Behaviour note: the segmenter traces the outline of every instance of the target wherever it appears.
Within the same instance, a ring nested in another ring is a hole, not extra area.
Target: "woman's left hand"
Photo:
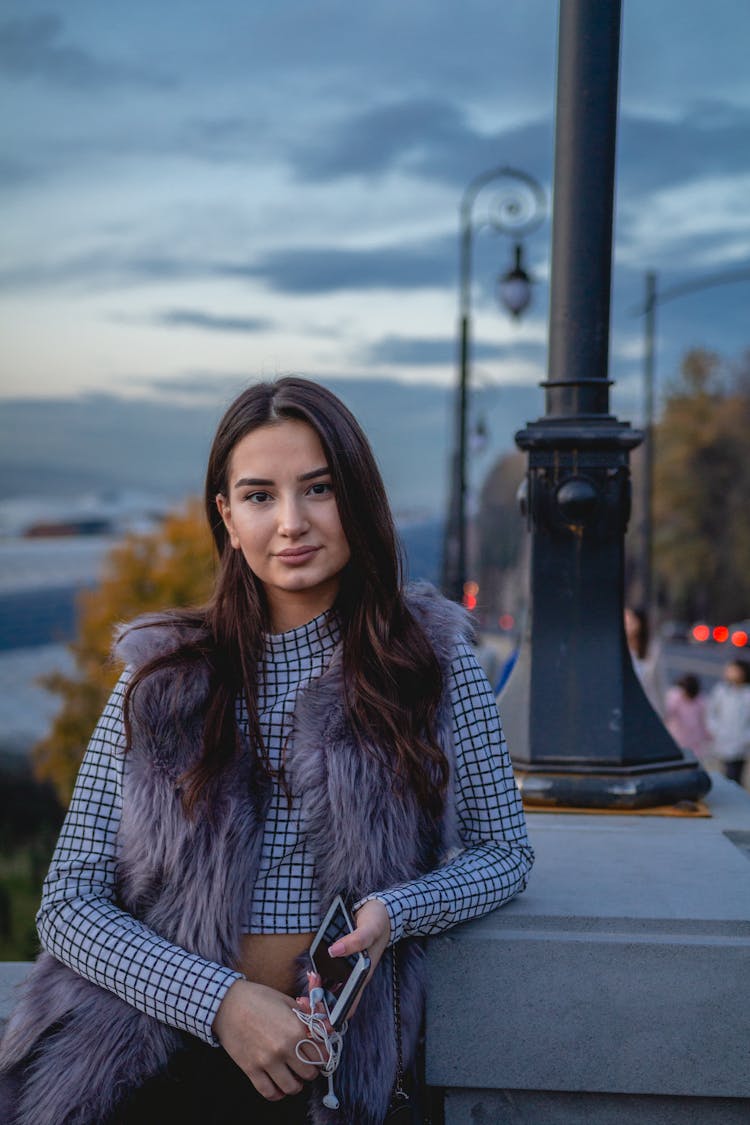
[[[367,951],[371,962],[371,966],[365,982],[365,986],[369,981],[389,943],[391,930],[389,916],[384,904],[375,898],[365,902],[355,914],[355,930],[334,942],[328,950],[332,957],[346,956],[358,952]],[[348,1018],[353,1016],[359,1002],[359,997],[351,1008]]]

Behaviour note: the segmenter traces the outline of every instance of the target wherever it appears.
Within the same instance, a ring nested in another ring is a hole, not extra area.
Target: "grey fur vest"
[[[268,782],[258,775],[248,783],[247,758],[226,769],[214,801],[215,817],[187,821],[176,798],[176,780],[198,753],[208,686],[207,673],[199,668],[189,681],[166,672],[152,675],[134,695],[132,747],[127,758],[120,837],[119,896],[122,907],[176,944],[223,965],[237,965],[242,919],[248,916],[268,796]],[[352,899],[412,879],[430,869],[457,841],[451,788],[441,824],[430,823],[412,794],[396,796],[388,775],[352,735],[343,708],[340,650],[324,675],[308,687],[297,703],[288,767],[293,790],[303,793],[305,830],[315,861],[320,902],[326,905],[340,890]],[[0,1119],[14,1125],[92,1125],[107,1118],[124,1092],[158,1071],[183,1041],[182,1034],[144,1014],[42,952],[11,1017],[0,1052]],[[343,1109],[333,1113],[322,1106],[318,1089],[313,1094],[310,1120],[315,1125],[379,1125],[386,1113],[396,1067],[390,972],[385,958],[365,991],[356,1017],[350,1024],[336,1085]],[[426,585],[411,589],[408,604],[427,634],[446,672],[457,636],[469,634],[465,613]],[[424,998],[423,951],[419,942],[407,939],[399,948],[402,1026],[405,1058],[411,1058],[416,1050]],[[177,645],[176,628],[155,625],[123,632],[116,654],[134,667]],[[446,691],[438,716],[438,738],[452,764],[451,713]]]

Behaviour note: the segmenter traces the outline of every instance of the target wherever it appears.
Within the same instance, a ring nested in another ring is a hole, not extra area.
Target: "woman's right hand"
[[[295,1047],[300,1040],[305,1038],[305,1027],[293,1013],[295,1005],[290,998],[271,988],[244,980],[237,980],[227,992],[214,1019],[213,1030],[221,1045],[247,1075],[259,1093],[270,1101],[277,1101],[287,1095],[299,1093],[303,1088],[303,1083],[314,1080],[319,1074],[318,1067],[301,1062],[296,1056]]]

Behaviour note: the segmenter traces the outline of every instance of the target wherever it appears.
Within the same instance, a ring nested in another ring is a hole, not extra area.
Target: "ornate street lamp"
[[[484,172],[471,181],[463,195],[460,208],[460,271],[459,312],[460,330],[459,375],[455,410],[456,438],[452,463],[450,500],[444,547],[442,586],[446,595],[457,601],[462,601],[466,576],[467,402],[470,373],[471,258],[474,231],[486,225],[514,239],[513,263],[508,271],[498,278],[498,298],[514,319],[518,319],[530,303],[532,280],[524,265],[522,239],[540,226],[547,214],[547,199],[542,187],[528,174],[503,165]],[[483,223],[473,224],[474,207],[480,193],[490,182],[498,186]]]

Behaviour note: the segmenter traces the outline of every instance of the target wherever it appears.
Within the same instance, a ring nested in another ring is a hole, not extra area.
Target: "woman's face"
[[[341,572],[350,558],[350,549],[340,521],[327,461],[317,434],[307,423],[295,419],[265,425],[249,433],[236,444],[229,461],[228,496],[217,495],[217,504],[234,549],[241,550],[246,562],[265,589],[273,631],[281,632],[302,625],[332,605],[339,590]]]

